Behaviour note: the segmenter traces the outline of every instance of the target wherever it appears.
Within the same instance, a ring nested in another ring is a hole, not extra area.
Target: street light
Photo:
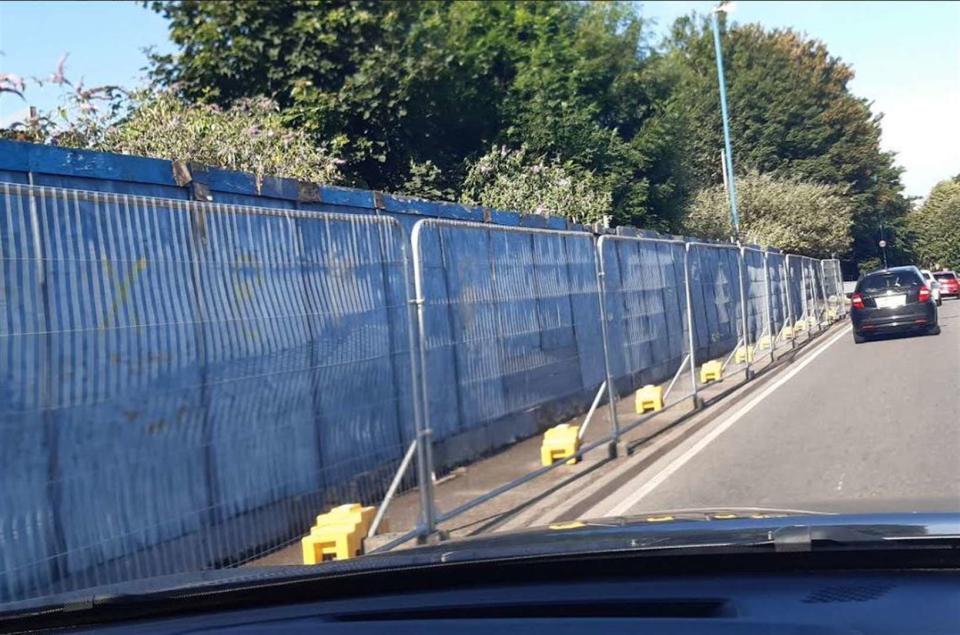
[[[735,178],[733,167],[733,157],[729,125],[722,55],[718,21],[717,14],[722,12],[726,13],[733,9],[732,3],[721,1],[711,14],[713,35],[715,50],[724,138],[725,150],[725,170],[729,185],[729,195],[731,222],[735,238],[739,243],[739,216],[737,211]]]

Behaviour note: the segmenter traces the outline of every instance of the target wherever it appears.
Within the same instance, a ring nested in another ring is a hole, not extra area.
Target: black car
[[[870,273],[859,281],[851,298],[851,316],[855,343],[863,343],[869,335],[914,331],[935,335],[940,333],[937,310],[931,291],[924,281],[920,270],[912,265],[886,269]]]

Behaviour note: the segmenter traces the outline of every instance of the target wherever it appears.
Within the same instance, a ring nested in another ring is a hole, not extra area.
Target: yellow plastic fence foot
[[[329,512],[317,516],[315,525],[311,528],[310,533],[301,540],[303,559],[304,564],[315,564],[328,560],[339,560],[353,558],[362,552],[362,542],[367,534],[376,512],[375,507],[364,507],[356,502],[335,507]]]
[[[781,337],[784,339],[790,339],[794,337],[794,329],[789,325],[785,325],[781,331]]]
[[[827,309],[826,313],[826,317],[828,321],[836,321],[839,316],[837,309],[831,307]]]
[[[558,460],[568,459],[567,464],[575,464],[578,459],[572,456],[579,450],[579,441],[578,437],[579,425],[560,424],[549,429],[545,432],[541,447],[541,464],[546,467]]]
[[[735,363],[742,363],[746,361],[753,362],[755,357],[754,350],[751,346],[742,346],[738,347],[735,353]]]
[[[763,335],[758,341],[758,346],[759,350],[765,350],[770,349],[773,345],[773,338],[768,335]]]
[[[654,385],[646,385],[636,392],[635,401],[635,409],[637,414],[642,414],[651,411],[655,412],[663,409],[663,391],[662,387]]]
[[[807,330],[808,326],[807,322],[804,320],[799,320],[795,323],[794,328],[797,333]]]
[[[700,371],[700,377],[701,383],[707,383],[711,381],[719,381],[722,377],[723,368],[722,367],[722,362],[718,360],[712,360],[702,364]]]

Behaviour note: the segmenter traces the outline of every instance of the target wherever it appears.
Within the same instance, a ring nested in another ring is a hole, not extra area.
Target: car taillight
[[[851,297],[852,304],[853,308],[859,309],[863,309],[864,307],[863,299],[860,293],[854,293]]]
[[[930,293],[930,289],[925,285],[919,286],[918,301],[921,302],[925,302],[929,301],[931,296]]]

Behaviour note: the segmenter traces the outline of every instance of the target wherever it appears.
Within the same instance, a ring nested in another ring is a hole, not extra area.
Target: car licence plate
[[[888,296],[876,297],[875,301],[878,308],[894,308],[904,306],[906,302],[906,294],[899,294]]]

